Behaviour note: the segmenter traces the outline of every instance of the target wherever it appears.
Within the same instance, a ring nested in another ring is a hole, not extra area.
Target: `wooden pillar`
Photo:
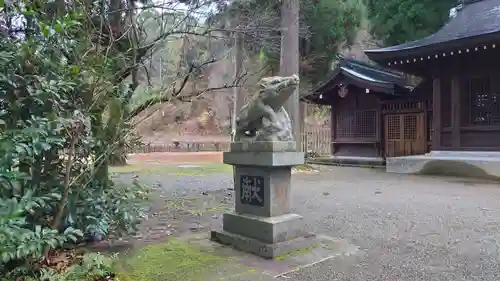
[[[460,116],[461,118],[460,109],[460,100],[461,95],[460,82],[459,76],[453,75],[451,79],[451,126],[452,132],[451,136],[452,148],[454,150],[459,150],[460,146]]]
[[[306,127],[307,111],[307,103],[305,102],[299,102],[300,116],[299,118],[300,122],[300,135],[299,133],[300,142],[297,143],[297,145],[301,144],[300,151],[305,152],[307,153],[307,149],[305,143],[304,145],[303,141],[305,138],[305,134],[306,130],[305,125]]]
[[[333,155],[335,154],[335,150],[336,148],[334,142],[336,138],[336,119],[335,108],[333,104],[331,106],[330,104],[331,116],[331,121],[330,119],[331,125],[331,154]]]
[[[383,126],[382,124],[384,123],[382,111],[382,107],[383,105],[381,100],[379,98],[378,103],[378,105],[376,115],[376,138],[377,142],[376,145],[377,153],[379,157],[383,157],[385,156],[383,150],[385,146],[385,143],[383,139]]]
[[[421,102],[424,112],[424,126],[425,130],[424,131],[425,147],[425,151],[426,153],[429,152],[429,129],[430,131],[428,119],[429,117],[429,103],[427,99],[426,99]]]
[[[432,146],[432,150],[440,150],[441,146],[441,134],[442,130],[441,113],[441,80],[438,78],[434,78],[433,81],[433,116],[432,114],[433,121],[432,123],[433,127]]]

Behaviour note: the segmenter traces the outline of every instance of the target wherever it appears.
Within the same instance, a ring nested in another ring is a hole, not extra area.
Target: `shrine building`
[[[350,60],[344,61],[333,73],[332,77],[305,98],[311,102],[332,105],[332,157],[377,157],[385,160],[387,171],[401,173],[443,173],[495,178],[500,177],[500,111],[500,0],[460,0],[450,12],[450,18],[444,26],[433,34],[422,39],[399,45],[365,51],[366,55],[381,67],[376,67]],[[414,89],[400,76],[393,71],[410,74],[420,78],[421,82]]]

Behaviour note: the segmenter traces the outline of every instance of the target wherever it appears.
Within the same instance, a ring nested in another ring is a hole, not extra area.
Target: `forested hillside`
[[[458,2],[454,0],[433,1],[427,0],[305,0],[301,2],[300,27],[301,25],[300,62],[302,92],[305,93],[322,80],[331,68],[339,54],[364,60],[368,60],[363,53],[364,49],[402,43],[424,37],[437,30],[448,18],[449,10]],[[205,87],[218,88],[234,80],[236,60],[241,60],[245,70],[245,80],[243,94],[247,96],[252,93],[252,88],[261,76],[276,74],[279,63],[280,38],[278,29],[280,18],[280,6],[273,1],[253,0],[226,5],[205,19],[205,25],[236,29],[240,26],[246,26],[243,52],[236,52],[234,38],[227,32],[212,33],[212,37],[186,36],[168,42],[148,60],[143,76],[148,76],[134,94],[134,107],[152,96],[160,96],[175,80],[179,69],[195,61],[201,61],[209,57],[218,58],[216,62],[202,70],[184,91],[196,91]],[[189,104],[183,103],[157,105],[140,114],[140,122],[137,126],[142,135],[148,135],[150,141],[159,142],[170,138],[169,135],[198,135],[202,133],[214,135],[227,133],[231,116],[233,96],[233,90],[228,88],[204,94],[204,96]],[[153,20],[149,20],[148,29],[157,30]]]

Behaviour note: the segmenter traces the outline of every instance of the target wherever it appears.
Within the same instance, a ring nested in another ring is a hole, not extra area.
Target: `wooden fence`
[[[138,146],[130,148],[126,151],[129,153],[142,153],[165,152],[208,152],[225,151],[229,151],[230,143],[228,142],[174,142],[170,144],[145,144]]]
[[[223,151],[228,151],[230,147],[230,142],[174,142],[170,144],[145,144],[131,148],[126,151],[129,153],[142,153],[165,152],[194,152]],[[321,127],[311,127],[306,129],[306,131],[301,134],[302,140],[302,151],[312,153],[319,156],[330,155],[331,153],[331,132],[329,128]]]
[[[305,132],[301,133],[302,141],[301,140],[302,147],[302,151],[307,153],[311,153],[318,156],[326,156],[331,155],[331,132],[330,128],[324,127],[308,127],[310,128],[305,128]]]

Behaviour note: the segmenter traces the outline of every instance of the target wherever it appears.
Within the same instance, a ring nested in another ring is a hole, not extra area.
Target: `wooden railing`
[[[143,153],[166,152],[218,152],[229,151],[230,146],[230,142],[174,142],[170,144],[145,144],[127,149],[127,153]],[[324,127],[309,127],[301,135],[302,152],[311,152],[317,155],[322,156],[331,154],[331,132],[330,128]]]

